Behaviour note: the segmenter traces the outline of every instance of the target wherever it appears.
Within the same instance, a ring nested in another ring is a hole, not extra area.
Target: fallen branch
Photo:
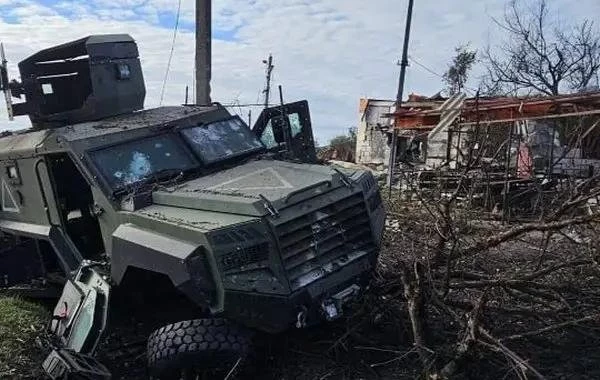
[[[578,319],[564,322],[545,327],[537,330],[519,334],[512,335],[504,338],[500,339],[500,341],[506,341],[522,339],[528,337],[535,336],[550,332],[564,328],[569,326],[576,325],[582,323],[596,320],[600,320],[600,314],[592,315]]]
[[[522,278],[525,281],[531,281],[540,277],[545,276],[549,274],[565,268],[573,268],[590,264],[589,260],[574,260],[552,266],[542,270],[537,271],[531,274],[527,275]]]
[[[488,249],[496,247],[506,242],[526,233],[536,231],[542,232],[560,230],[566,227],[591,223],[596,223],[600,222],[600,215],[586,215],[556,222],[544,223],[534,223],[524,224],[495,235],[481,241],[477,242],[466,248],[455,252],[452,258],[457,258],[465,256],[471,256]]]
[[[483,345],[497,352],[501,352],[504,354],[517,365],[517,369],[518,369],[524,373],[526,379],[527,378],[526,374],[524,370],[526,369],[534,375],[541,380],[547,379],[536,369],[532,366],[524,359],[504,345],[501,341],[492,336],[488,331],[481,327],[479,330],[480,334],[489,342],[480,341]]]
[[[429,357],[426,340],[425,336],[426,332],[424,324],[426,322],[424,313],[422,287],[422,268],[418,262],[414,262],[413,268],[409,268],[405,263],[401,263],[401,277],[404,289],[404,296],[407,302],[408,313],[410,318],[414,344],[424,369],[428,373],[429,363]]]
[[[472,348],[478,340],[479,325],[482,314],[482,310],[485,306],[487,293],[484,293],[479,299],[477,303],[474,306],[468,318],[466,328],[462,339],[458,344],[454,358],[445,365],[440,372],[439,375],[444,379],[452,377],[462,366],[465,360],[468,356]]]
[[[482,281],[469,281],[453,283],[450,284],[450,287],[454,289],[475,288],[502,287],[510,287],[519,290],[527,288],[532,288],[554,290],[564,290],[564,287],[557,286],[539,283],[530,281],[516,280],[484,280]]]

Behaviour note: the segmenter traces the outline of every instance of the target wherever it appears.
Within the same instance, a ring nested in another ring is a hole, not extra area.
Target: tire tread
[[[153,332],[148,339],[147,354],[149,371],[155,376],[165,376],[174,373],[183,368],[203,368],[207,369],[226,368],[238,359],[247,355],[250,345],[250,335],[248,331],[221,318],[203,319],[179,322],[162,327]]]

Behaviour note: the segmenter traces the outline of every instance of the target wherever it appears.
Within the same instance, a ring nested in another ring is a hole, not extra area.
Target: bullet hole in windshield
[[[221,121],[206,125],[186,129],[182,131],[183,136],[190,142],[192,148],[202,159],[206,163],[212,163],[224,159],[226,159],[262,149],[264,147],[252,132],[241,120],[235,118],[229,120]]]
[[[183,149],[180,142],[171,136],[166,135],[138,140],[104,149],[93,153],[95,163],[103,173],[112,187],[118,188],[135,183],[141,180],[151,178],[153,174],[163,170],[180,170],[184,171],[198,165]]]
[[[152,165],[150,161],[150,157],[148,155],[141,152],[136,151],[133,152],[132,159],[129,165],[129,172],[125,176],[124,181],[127,185],[138,181],[152,172]]]

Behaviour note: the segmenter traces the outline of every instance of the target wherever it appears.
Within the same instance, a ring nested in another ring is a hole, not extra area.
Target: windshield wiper
[[[183,178],[185,170],[178,168],[166,168],[154,172],[144,176],[137,182],[142,183],[155,182],[159,184],[167,182],[176,182],[182,178]]]
[[[132,191],[135,193],[139,191],[143,186],[153,182],[155,182],[160,185],[169,182],[169,183],[176,182],[182,178],[185,174],[186,170],[179,168],[165,168],[152,173],[146,175],[133,182],[124,185],[120,187],[113,192],[114,196],[119,196],[128,193]]]

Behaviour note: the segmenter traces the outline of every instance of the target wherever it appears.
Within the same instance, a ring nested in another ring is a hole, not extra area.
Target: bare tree
[[[469,73],[476,61],[477,53],[475,50],[470,50],[468,44],[466,45],[462,45],[455,48],[456,55],[454,57],[448,69],[444,74],[443,78],[447,85],[450,95],[453,95],[462,91],[468,79]]]
[[[600,211],[585,208],[589,201],[600,196],[600,175],[585,179],[573,177],[549,191],[538,189],[532,181],[530,199],[536,199],[542,210],[527,222],[508,225],[481,218],[482,210],[475,210],[472,202],[486,175],[486,168],[482,165],[484,152],[497,150],[496,144],[489,143],[477,150],[469,149],[466,166],[456,172],[457,180],[453,186],[446,181],[425,189],[418,185],[419,176],[407,178],[407,190],[419,201],[410,208],[412,215],[406,215],[406,204],[401,205],[402,211],[396,212],[394,202],[390,200],[391,217],[398,219],[397,238],[393,239],[388,249],[393,253],[382,258],[382,268],[390,282],[402,290],[395,293],[404,297],[415,351],[427,379],[448,379],[469,368],[469,372],[494,355],[506,360],[507,367],[484,364],[485,371],[514,372],[514,378],[546,379],[529,356],[544,350],[564,350],[579,341],[579,329],[595,325],[600,319],[592,289],[599,284],[598,239]],[[431,339],[434,330],[443,331],[444,338]],[[487,132],[482,131],[481,141],[491,141]]]
[[[519,152],[511,149],[512,141],[525,141],[530,132],[521,130],[514,124],[508,128],[487,126],[482,123],[469,129],[469,142],[452,148],[462,150],[464,154],[452,170],[447,167],[433,170],[406,167],[399,170],[399,192],[386,200],[388,211],[387,229],[372,298],[348,323],[346,332],[332,346],[346,354],[353,350],[386,353],[385,358],[376,357],[368,366],[381,378],[399,378],[403,367],[419,368],[404,378],[441,379],[467,378],[544,379],[549,375],[556,377],[600,378],[600,371],[596,370],[600,355],[597,351],[600,340],[600,172],[559,171],[561,163],[550,158],[551,168],[539,167],[526,180],[511,181],[517,177]],[[566,152],[577,147],[589,128],[580,126],[573,117],[574,126],[565,137]],[[391,339],[383,341],[367,327],[375,323]],[[496,206],[505,203],[502,218]],[[464,131],[464,126],[458,123],[453,132]],[[395,346],[392,332],[397,332],[399,337]],[[586,355],[568,355],[585,350]]]
[[[503,43],[495,47],[488,46],[482,56],[487,68],[488,74],[486,80],[487,87],[493,92],[502,89],[506,92],[525,92],[556,95],[565,90],[583,90],[596,83],[600,69],[600,34],[592,21],[586,20],[577,25],[561,28],[551,16],[546,0],[537,0],[535,7],[525,7],[521,1],[513,0],[507,8],[502,20],[494,20],[508,35]]]

